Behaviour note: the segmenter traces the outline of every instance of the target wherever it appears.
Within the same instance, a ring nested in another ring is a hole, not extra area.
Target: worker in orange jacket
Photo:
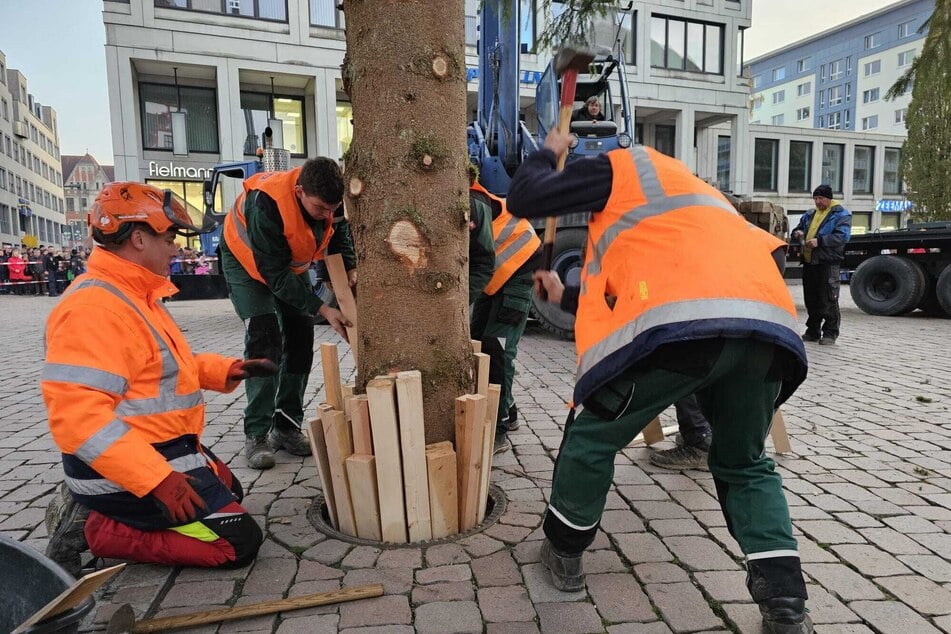
[[[253,560],[262,541],[262,531],[240,503],[243,490],[226,465],[201,443],[205,410],[202,389],[232,392],[244,378],[276,373],[274,363],[262,359],[243,360],[206,353],[194,354],[161,300],[178,291],[167,279],[170,259],[177,253],[176,235],[198,235],[183,201],[168,191],[130,181],[106,184],[89,211],[89,222],[96,245],[88,261],[88,271],[75,280],[46,322],[46,361],[40,381],[52,435],[62,453],[66,484],[47,509],[48,555],[76,575],[81,569],[81,554],[87,547],[96,556],[172,565],[241,567]]]
[[[615,456],[660,412],[681,398],[694,393],[713,430],[708,460],[727,526],[747,558],[748,588],[762,615],[766,630],[775,634],[806,634],[813,631],[805,609],[806,588],[780,476],[763,449],[774,411],[805,379],[807,360],[798,329],[794,302],[770,254],[776,247],[765,233],[746,222],[720,193],[690,173],[683,163],[640,145],[568,162],[563,172],[556,171],[557,156],[567,151],[573,138],[556,131],[548,134],[543,149],[526,158],[513,179],[507,200],[508,210],[518,217],[558,215],[588,210],[588,247],[582,273],[575,329],[578,365],[573,402],[584,409],[568,420],[554,471],[541,556],[555,586],[565,591],[584,588],[582,554],[595,537],[612,479]],[[562,286],[556,275],[538,272],[535,280],[546,289],[550,302],[562,300]]]

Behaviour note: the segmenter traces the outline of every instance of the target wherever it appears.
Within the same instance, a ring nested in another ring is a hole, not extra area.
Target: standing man
[[[556,157],[568,149],[572,136],[552,131],[541,150],[526,158],[511,183],[507,205],[515,216],[544,216],[590,211],[587,253],[582,274],[575,333],[579,361],[573,403],[583,408],[576,418],[570,415],[554,471],[541,557],[557,588],[570,591],[583,589],[582,553],[594,539],[612,480],[615,456],[666,406],[694,393],[713,430],[708,462],[729,529],[747,557],[748,589],[760,608],[767,630],[786,634],[812,632],[805,610],[806,588],[780,477],[763,448],[774,411],[805,378],[807,364],[805,350],[796,330],[795,305],[771,256],[772,237],[747,223],[719,192],[691,174],[683,163],[640,145],[591,158],[569,161],[563,172],[556,171]],[[535,275],[552,302],[561,302],[562,288],[555,274],[542,272]]]
[[[48,247],[44,252],[42,259],[42,265],[46,275],[48,294],[51,298],[60,294],[56,277],[58,266],[54,256],[52,247]]]
[[[351,325],[338,310],[324,303],[313,291],[308,271],[312,262],[323,258],[326,253],[342,253],[351,286],[356,283],[356,260],[348,223],[342,215],[343,180],[337,161],[321,157],[289,171],[259,173],[244,181],[244,188],[226,217],[221,244],[221,262],[232,303],[246,327],[245,358],[268,358],[281,368],[277,376],[254,378],[246,382],[247,403],[244,422],[246,458],[250,467],[263,470],[275,466],[274,452],[281,449],[298,456],[311,455],[309,441],[300,430],[303,422],[303,396],[313,359],[315,314],[319,313],[346,340],[346,327]]]
[[[533,285],[533,273],[541,264],[541,242],[532,226],[527,220],[516,218],[509,213],[503,200],[492,195],[476,181],[470,186],[470,198],[481,202],[491,212],[491,230],[494,243],[494,264],[492,276],[475,300],[471,316],[471,330],[474,338],[494,337],[501,340],[504,350],[503,371],[494,450],[498,453],[508,448],[507,433],[518,428],[517,408],[512,391],[518,345],[525,328],[530,310]]]
[[[817,342],[821,345],[833,345],[839,335],[840,321],[839,297],[840,287],[840,265],[844,258],[844,248],[851,235],[851,213],[837,201],[832,199],[833,193],[829,185],[823,184],[815,189],[813,196],[816,207],[803,215],[790,236],[795,240],[803,240],[803,294],[808,317],[805,331],[802,335],[802,341]]]
[[[131,182],[106,183],[88,213],[96,246],[88,262],[88,272],[78,277],[47,319],[45,344],[47,352],[41,381],[52,437],[61,450],[66,483],[47,509],[48,556],[76,576],[81,569],[81,554],[88,548],[95,556],[171,565],[239,567],[253,560],[264,538],[254,519],[240,505],[243,490],[226,465],[201,443],[205,411],[202,389],[230,392],[246,377],[277,372],[272,362],[260,359],[244,361],[207,353],[194,354],[161,300],[178,291],[167,279],[169,261],[176,251],[175,236],[196,233],[183,202],[167,190]]]

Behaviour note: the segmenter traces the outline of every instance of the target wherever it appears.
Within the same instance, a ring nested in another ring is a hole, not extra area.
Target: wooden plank
[[[663,441],[665,437],[663,428],[661,426],[659,417],[655,417],[642,431],[645,443],[648,445],[652,445]]]
[[[332,254],[325,257],[325,263],[339,308],[344,317],[352,323],[352,327],[346,328],[349,341],[355,364],[357,360],[357,339],[358,327],[356,302],[350,287],[344,263],[340,254]]]
[[[351,426],[354,449],[354,453],[359,454],[373,454],[373,450],[372,435],[370,425],[370,416],[367,395],[355,395],[351,401]]]
[[[336,507],[327,451],[322,422],[319,418],[308,421],[309,437],[312,453],[316,463],[321,482],[321,486],[327,506],[331,524],[335,529],[339,527],[336,511]],[[319,410],[323,408],[330,409],[329,405],[321,404],[318,408]]]
[[[344,407],[342,391],[340,379],[338,353],[336,344],[327,342],[323,342],[320,347],[321,351],[321,362],[324,378],[325,400],[334,410],[343,411]]]
[[[666,436],[677,432],[679,428],[678,425],[670,425],[672,426],[663,427],[661,431]],[[647,444],[642,434],[640,434],[627,446],[635,446]]]
[[[353,452],[350,430],[343,412],[336,410],[328,410],[322,413],[322,422],[327,451],[329,468],[340,531],[351,536],[356,535],[356,526],[353,508],[350,497],[348,476],[345,461]]]
[[[456,455],[450,442],[445,442],[427,446],[425,454],[427,467],[433,538],[437,539],[457,534],[459,530],[458,518],[457,473]]]
[[[386,377],[379,377],[367,383],[367,393],[370,417],[370,424],[377,469],[377,481],[380,506],[381,532],[383,541],[395,543],[407,543],[406,518],[404,508],[404,497],[399,433],[394,395],[394,381]]]
[[[20,634],[27,631],[32,631],[32,626],[42,621],[63,613],[77,606],[90,596],[107,581],[126,566],[125,562],[113,566],[89,573],[76,581],[14,629],[10,634]],[[31,582],[25,578],[20,578],[29,586]],[[16,599],[7,599],[13,601],[16,606]],[[45,631],[42,627],[36,631]]]
[[[343,403],[343,410],[348,421],[352,419],[351,406],[351,399],[353,398],[355,386],[352,382],[341,386],[341,390]]]
[[[481,468],[478,504],[478,522],[482,522],[485,517],[493,454],[499,403],[501,394],[501,385],[491,383],[488,387],[488,395],[485,422],[483,432]]]
[[[478,499],[482,457],[481,444],[484,429],[486,396],[480,395],[465,395],[456,399],[455,424],[457,455],[457,473],[459,508],[459,531],[467,531],[478,523]]]
[[[382,540],[380,520],[375,457],[371,455],[355,454],[346,459],[346,466],[350,488],[350,493],[355,519],[357,536],[365,539]]]
[[[783,454],[792,452],[790,441],[781,410],[777,409],[772,419],[769,433],[772,439],[775,453]]]
[[[479,340],[471,340],[471,342],[473,353],[480,353],[481,351],[481,341]]]
[[[432,531],[425,454],[425,435],[421,373],[417,370],[398,372],[396,380],[396,387],[405,497],[406,517],[409,540],[412,542],[432,539]]]
[[[489,372],[490,358],[488,354],[479,352],[474,354],[476,373],[476,393],[483,396],[487,396],[488,392],[489,378]]]

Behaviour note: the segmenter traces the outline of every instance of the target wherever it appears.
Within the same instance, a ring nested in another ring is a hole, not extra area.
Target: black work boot
[[[656,466],[668,469],[679,470],[686,470],[690,469],[703,470],[707,470],[708,450],[698,447],[681,445],[667,450],[653,452],[649,454],[649,461]]]
[[[254,436],[247,436],[245,442],[245,454],[249,467],[256,469],[269,469],[275,466],[275,459],[271,448],[265,436],[256,437]]]
[[[275,424],[268,433],[267,437],[267,441],[273,452],[282,449],[295,456],[308,456],[312,453],[308,438],[303,433],[299,428],[281,428]]]
[[[812,634],[814,630],[805,606],[806,590],[798,557],[781,557],[747,560],[747,586],[753,599],[759,605],[765,631],[771,634]]]
[[[46,555],[74,577],[79,577],[82,567],[82,553],[89,549],[84,532],[85,523],[89,515],[89,510],[75,502],[67,487],[63,484],[56,495],[50,501],[44,517],[49,537]]]
[[[772,634],[812,634],[814,630],[811,620],[806,612],[804,599],[792,597],[777,597],[765,600],[759,603],[765,629]]]
[[[543,542],[540,552],[540,560],[551,573],[552,584],[559,590],[566,592],[576,592],[585,589],[585,578],[582,563],[582,553],[575,555],[560,554],[551,544],[547,537]]]
[[[514,403],[509,409],[507,418],[503,421],[503,425],[508,432],[515,431],[520,425],[518,418],[517,406]]]

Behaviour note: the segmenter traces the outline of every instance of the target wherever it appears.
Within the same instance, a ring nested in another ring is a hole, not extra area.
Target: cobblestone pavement
[[[313,529],[304,515],[320,485],[312,460],[278,454],[279,465],[267,472],[249,470],[240,454],[243,394],[208,394],[207,443],[230,464],[249,492],[244,505],[267,527],[267,539],[254,566],[242,570],[216,571],[131,565],[97,594],[97,606],[82,628],[99,630],[119,604],[130,602],[139,616],[159,616],[323,591],[372,582],[384,583],[384,597],[201,628],[200,632],[545,632],[651,633],[711,631],[760,632],[758,612],[745,590],[742,556],[725,528],[709,473],[660,471],[646,460],[651,448],[631,447],[617,457],[615,478],[599,535],[585,558],[587,591],[565,594],[550,587],[537,560],[541,521],[573,377],[573,347],[533,327],[523,341],[515,392],[524,424],[510,436],[515,450],[497,457],[492,479],[505,491],[509,505],[498,523],[479,534],[450,544],[381,550],[328,538]],[[951,370],[948,359],[951,321],[915,316],[875,319],[856,310],[843,288],[843,333],[836,347],[810,345],[810,378],[783,409],[795,454],[778,457],[809,585],[811,615],[820,633],[951,633]],[[41,326],[55,299],[3,296],[0,305],[6,326],[0,333],[5,358],[0,381],[0,533],[45,549],[44,509],[62,475],[57,452],[48,434],[37,380],[43,360]],[[226,300],[168,304],[195,349],[241,354],[241,325]],[[318,367],[306,396],[313,412],[323,393]],[[352,357],[342,352],[342,375],[353,375]],[[318,327],[318,340],[335,339],[327,327]],[[665,425],[674,424],[672,408],[662,417]],[[802,314],[801,287],[793,286]]]

